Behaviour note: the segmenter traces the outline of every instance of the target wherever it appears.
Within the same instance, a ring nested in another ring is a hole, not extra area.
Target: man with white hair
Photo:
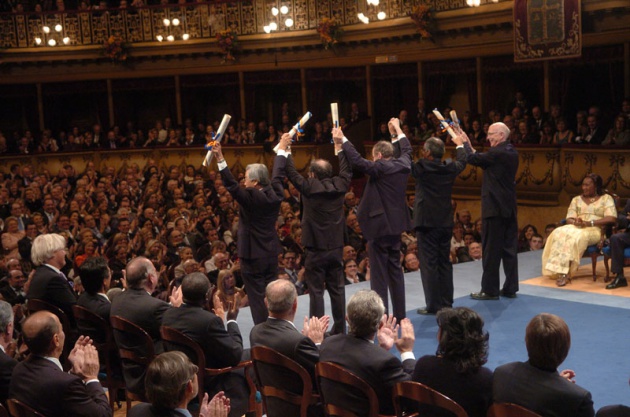
[[[67,315],[72,329],[76,329],[76,325],[73,314],[72,307],[77,302],[77,298],[72,288],[73,284],[61,270],[66,265],[66,241],[64,237],[58,234],[45,234],[37,237],[33,242],[31,253],[32,262],[38,267],[35,271],[30,283],[27,294],[27,299],[40,299],[58,307]],[[76,335],[67,335],[70,339]]]
[[[500,295],[514,299],[519,288],[517,255],[518,249],[517,239],[518,235],[515,177],[519,165],[518,152],[509,141],[510,129],[504,123],[496,122],[489,127],[487,137],[491,147],[486,153],[476,153],[467,136],[459,129],[458,137],[453,140],[458,145],[463,143],[467,154],[467,163],[480,167],[485,171],[482,186],[482,211],[483,227],[482,232],[483,272],[480,292],[471,293],[471,298],[481,300],[498,300]],[[500,281],[499,268],[502,260],[506,279],[502,289],[500,291]]]

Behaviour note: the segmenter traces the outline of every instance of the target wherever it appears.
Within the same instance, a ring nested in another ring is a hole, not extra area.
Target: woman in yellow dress
[[[543,274],[557,279],[557,286],[563,286],[571,280],[570,275],[579,267],[580,259],[587,247],[599,243],[602,237],[602,227],[614,223],[617,216],[614,199],[610,195],[603,192],[602,185],[602,178],[596,174],[589,174],[582,180],[582,194],[573,198],[568,209],[566,220],[566,225],[556,228],[550,235],[546,243],[542,257]]]

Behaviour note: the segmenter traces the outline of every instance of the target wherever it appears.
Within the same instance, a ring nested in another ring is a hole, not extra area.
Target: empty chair
[[[409,381],[400,382],[394,387],[393,398],[397,417],[417,415],[423,415],[423,412],[414,414],[404,413],[406,404],[410,411],[415,411],[418,407],[423,405],[441,409],[449,412],[456,417],[468,417],[466,411],[458,404],[446,396],[431,388],[421,383]]]
[[[263,401],[267,415],[289,417],[306,417],[309,405],[315,406],[320,396],[314,395],[310,375],[303,367],[293,360],[270,348],[262,346],[256,346],[251,349],[251,354],[258,383],[262,393]]]
[[[379,417],[379,403],[376,394],[370,385],[360,378],[349,371],[338,365],[330,362],[320,362],[315,366],[317,383],[326,414],[329,416],[350,417]]]

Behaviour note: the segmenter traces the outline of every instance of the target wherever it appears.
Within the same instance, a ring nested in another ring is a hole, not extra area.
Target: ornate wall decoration
[[[520,155],[521,159],[520,172],[515,181],[518,184],[528,185],[531,183],[535,185],[553,185],[554,181],[554,168],[559,160],[560,154],[558,151],[546,153],[545,157],[546,159],[546,164],[535,163],[535,158],[536,154],[528,152],[521,152]],[[546,168],[543,176],[539,179],[533,172],[537,166]]]
[[[573,58],[581,56],[581,19],[580,0],[514,0],[514,58],[516,62],[566,58]]]

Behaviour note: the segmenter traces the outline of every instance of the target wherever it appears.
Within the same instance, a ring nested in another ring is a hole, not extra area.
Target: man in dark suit
[[[0,294],[4,300],[13,306],[24,304],[26,299],[23,289],[25,281],[24,275],[20,267],[9,271],[6,280],[0,281]]]
[[[293,324],[297,308],[298,299],[295,287],[289,280],[275,280],[266,287],[266,296],[265,300],[269,311],[269,316],[266,321],[255,326],[250,333],[250,346],[265,346],[273,349],[295,361],[305,368],[315,382],[314,375],[315,366],[319,359],[319,350],[317,345],[322,343],[326,327],[325,323],[329,318],[324,316],[323,320],[316,318],[309,320],[307,335],[301,334]]]
[[[519,163],[517,151],[508,140],[510,130],[504,123],[498,122],[491,125],[488,130],[487,139],[492,147],[486,152],[477,154],[467,137],[459,128],[455,132],[465,140],[464,144],[469,164],[481,167],[484,171],[484,175],[481,192],[482,198],[482,215],[483,223],[482,234],[483,272],[480,292],[471,293],[472,298],[482,300],[498,300],[500,294],[506,297],[514,298],[519,288],[517,255],[518,249],[518,236],[516,190],[515,177]],[[499,269],[502,260],[506,278],[501,292]]]
[[[320,361],[336,363],[358,376],[370,385],[375,391],[379,401],[379,414],[394,414],[392,399],[392,389],[396,383],[409,380],[416,363],[413,351],[413,347],[415,339],[413,326],[410,320],[406,318],[400,321],[401,337],[396,334],[395,320],[391,315],[387,320],[383,318],[384,310],[383,302],[376,292],[369,290],[360,290],[352,296],[347,305],[347,318],[349,326],[349,334],[339,334],[324,339],[320,351]],[[359,415],[366,415],[365,401],[352,392],[338,390],[328,393],[323,384],[321,391],[325,394],[332,394],[334,402],[343,404]],[[394,344],[401,354],[401,361],[389,352]],[[377,333],[380,346],[376,345],[373,341]]]
[[[126,271],[127,289],[121,293],[113,300],[110,312],[111,316],[119,316],[130,321],[145,330],[153,340],[156,354],[163,350],[161,343],[159,329],[162,323],[163,314],[172,306],[167,303],[151,296],[157,285],[159,274],[151,261],[143,257],[135,257],[127,266]],[[144,394],[144,384],[145,368],[123,360],[123,373],[127,388],[132,392],[138,394]],[[114,337],[119,348],[132,348],[137,347],[137,341],[115,330]],[[171,297],[171,304],[177,308],[181,303],[181,290],[177,288]]]
[[[109,324],[111,305],[106,293],[109,288],[111,279],[111,273],[106,259],[102,257],[90,257],[85,260],[79,269],[79,276],[85,291],[79,297],[77,301],[78,305],[83,307],[102,318]],[[78,323],[80,334],[89,336],[94,340],[100,342],[104,342],[104,335],[88,323]]]
[[[457,161],[442,164],[441,160],[445,151],[444,143],[439,138],[431,137],[423,144],[423,158],[415,162],[412,166],[412,176],[416,179],[414,209],[414,223],[418,244],[418,258],[420,262],[420,270],[426,303],[426,307],[419,309],[418,314],[434,314],[443,307],[452,307],[453,299],[453,271],[450,259],[450,247],[453,225],[453,216],[451,202],[452,187],[456,177],[462,172],[466,165],[466,153],[461,142],[456,149]]]
[[[161,324],[178,330],[198,343],[203,348],[207,368],[224,368],[237,365],[242,359],[243,353],[242,337],[236,319],[238,315],[238,305],[234,304],[233,309],[227,310],[227,331],[224,325],[223,319],[224,313],[221,301],[216,295],[214,301],[214,313],[203,309],[207,296],[210,291],[210,284],[207,278],[203,273],[198,272],[187,275],[183,280],[181,287],[184,302],[180,308],[167,310],[164,314]],[[205,388],[211,396],[224,390],[231,401],[231,416],[241,416],[247,411],[249,394],[246,380],[242,374],[231,372],[205,381]],[[167,344],[166,350],[177,350],[178,347]]]
[[[223,182],[228,191],[239,204],[239,221],[237,247],[237,252],[241,265],[241,271],[250,306],[254,324],[264,322],[267,317],[267,310],[264,304],[264,296],[266,285],[277,278],[278,266],[277,256],[281,252],[279,240],[275,228],[280,205],[284,197],[279,166],[285,157],[275,156],[273,176],[270,182],[267,167],[262,164],[251,164],[247,166],[244,181],[245,188],[242,188],[233,176],[222,154],[220,144],[216,144],[213,148]]]
[[[6,402],[8,398],[10,384],[12,372],[18,362],[6,352],[13,341],[14,321],[14,314],[11,305],[5,301],[0,301],[0,403],[6,407]]]
[[[73,366],[69,373],[64,372],[59,359],[64,345],[65,335],[58,317],[47,311],[39,311],[29,316],[23,324],[23,338],[30,351],[30,356],[24,361],[16,365],[13,372],[10,386],[9,397],[21,401],[45,416],[65,416],[112,417],[112,411],[98,378],[99,363],[96,348],[90,344],[89,338],[80,337],[68,358]]]
[[[285,171],[290,181],[301,192],[303,205],[302,226],[302,245],[306,248],[305,261],[305,276],[310,299],[309,316],[321,317],[325,313],[323,293],[326,288],[330,296],[333,321],[332,334],[345,333],[345,288],[342,271],[342,250],[344,243],[344,214],[343,207],[345,194],[348,190],[352,176],[352,171],[344,153],[339,151],[340,172],[338,176],[333,176],[332,167],[328,161],[318,159],[311,162],[308,175],[306,179],[296,170],[290,153],[291,135],[287,133],[283,135],[279,145],[278,155],[282,156],[279,168],[281,172]]]
[[[45,234],[37,237],[33,242],[32,250],[31,254],[33,263],[38,266],[31,280],[27,295],[27,299],[40,299],[58,307],[65,313],[69,320],[72,329],[76,331],[76,325],[73,314],[72,307],[77,301],[76,296],[72,288],[72,284],[61,270],[66,265],[66,243],[65,238],[58,234]],[[76,339],[76,335],[67,335],[70,343]]]
[[[548,313],[543,313],[534,317],[527,326],[525,340],[529,361],[508,363],[495,369],[493,379],[493,402],[498,403],[514,403],[531,410],[540,415],[553,416],[592,417],[594,414],[593,403],[590,392],[574,383],[573,379],[576,373],[568,369],[558,373],[557,368],[564,360],[568,354],[571,342],[569,328],[562,318]]]
[[[614,289],[628,286],[627,280],[624,275],[624,267],[625,261],[624,252],[627,247],[630,247],[630,228],[628,222],[630,218],[630,200],[629,198],[623,210],[624,211],[618,213],[618,224],[620,229],[626,229],[624,233],[615,233],[610,238],[611,271],[615,276],[614,280],[605,287],[608,289]]]
[[[183,352],[172,351],[161,354],[152,361],[147,370],[147,380],[150,382],[147,387],[147,396],[150,403],[141,403],[134,406],[128,413],[128,417],[186,417],[192,415],[187,409],[189,402],[198,397],[198,382],[195,366]],[[207,392],[199,406],[199,416],[223,417],[227,416],[230,409],[230,401],[223,392],[219,392],[209,402]]]
[[[388,301],[388,287],[391,294],[394,316],[399,320],[406,318],[404,279],[402,268],[400,263],[401,233],[411,229],[411,223],[406,201],[406,193],[407,179],[411,169],[412,147],[401,129],[399,120],[393,117],[388,123],[393,142],[400,142],[400,158],[395,158],[393,144],[382,140],[373,146],[372,153],[374,161],[369,161],[361,157],[352,144],[343,135],[341,129],[333,128],[333,138],[335,143],[342,144],[343,151],[353,167],[369,176],[358,210],[357,215],[361,229],[368,242],[368,252],[371,270],[371,288],[379,294],[387,307]]]

